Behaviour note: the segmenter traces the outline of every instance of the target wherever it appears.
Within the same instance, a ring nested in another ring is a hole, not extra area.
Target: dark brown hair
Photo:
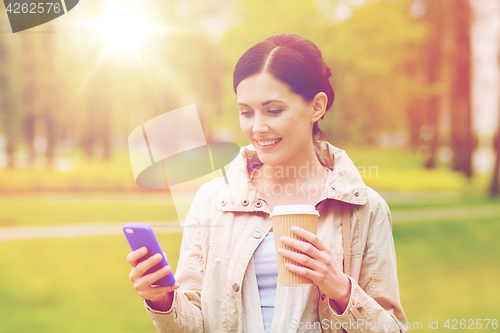
[[[293,92],[300,95],[308,102],[312,101],[318,92],[324,92],[328,98],[326,109],[330,108],[334,100],[334,92],[329,80],[331,76],[331,70],[325,63],[321,53],[317,46],[309,40],[294,34],[282,34],[271,36],[247,50],[241,57],[237,63],[233,75],[233,86],[235,93],[240,82],[248,77],[265,72],[270,74],[277,80],[289,86]],[[313,137],[323,138],[323,134],[316,121],[313,127]]]

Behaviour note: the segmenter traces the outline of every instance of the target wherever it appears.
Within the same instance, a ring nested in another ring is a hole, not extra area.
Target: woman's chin
[[[276,158],[276,156],[270,156],[270,154],[268,154],[261,152],[257,152],[259,159],[262,163],[270,166],[274,166],[281,165],[279,164],[283,161],[280,159]]]

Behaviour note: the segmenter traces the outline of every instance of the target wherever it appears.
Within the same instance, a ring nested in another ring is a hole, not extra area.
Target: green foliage
[[[234,65],[246,49],[269,36],[278,33],[296,33],[312,40],[322,50],[326,63],[333,68],[332,84],[336,93],[336,101],[332,109],[321,123],[321,127],[329,137],[344,143],[357,143],[376,142],[379,135],[386,132],[406,132],[406,113],[410,100],[419,86],[403,69],[407,62],[415,57],[410,46],[423,42],[425,35],[425,26],[412,20],[408,13],[408,3],[404,1],[391,2],[381,1],[369,2],[358,8],[353,8],[353,16],[345,21],[332,19],[335,3],[330,1],[329,11],[321,11],[320,2],[306,1],[296,2],[292,5],[283,1],[268,1],[265,5],[258,1],[244,1],[240,13],[240,24],[230,30],[219,44],[221,49],[226,50],[229,62]],[[227,77],[223,89],[224,110],[234,110],[234,100],[232,88]],[[235,117],[233,111],[224,113],[224,117]]]
[[[422,25],[412,22],[408,13],[407,2],[403,1],[396,2],[376,1],[355,9],[351,18],[333,25],[330,33],[325,35],[324,40],[330,41],[321,48],[328,62],[334,65],[334,87],[337,97],[332,111],[335,115],[331,121],[330,133],[343,142],[356,143],[376,143],[379,135],[385,132],[406,132],[406,113],[412,96],[417,85],[404,69],[405,64],[413,57],[410,46],[423,40],[425,36],[425,29]]]
[[[10,87],[0,98],[7,96],[15,103],[10,108],[0,108],[3,133],[19,147],[23,141],[22,123],[25,116],[37,115],[37,134],[55,139],[59,142],[67,139],[85,149],[88,155],[111,148],[118,138],[122,142],[132,129],[155,116],[185,105],[196,103],[207,139],[218,138],[220,130],[231,133],[230,139],[241,145],[248,143],[240,131],[235,96],[232,85],[232,71],[238,59],[249,47],[271,35],[279,33],[295,33],[310,39],[317,44],[333,71],[332,83],[336,93],[336,101],[321,123],[321,127],[332,141],[345,144],[376,143],[381,133],[407,133],[407,111],[413,98],[422,98],[444,87],[422,87],[408,72],[407,65],[417,59],[416,47],[424,43],[428,30],[425,22],[417,22],[409,16],[409,1],[366,1],[356,5],[349,5],[353,15],[340,19],[335,13],[338,7],[349,2],[329,0],[286,1],[282,0],[234,2],[223,0],[207,3],[194,0],[166,2],[157,1],[148,6],[151,16],[165,23],[168,33],[154,34],[137,61],[123,53],[123,58],[107,56],[99,39],[88,31],[80,32],[78,42],[63,34],[19,34],[20,43],[16,44],[5,35],[0,36],[1,74]],[[35,90],[33,104],[25,93],[30,86]],[[46,188],[35,179],[35,187]],[[98,12],[98,4],[88,7]],[[55,24],[54,29],[66,29]],[[80,189],[84,184],[75,184]]]

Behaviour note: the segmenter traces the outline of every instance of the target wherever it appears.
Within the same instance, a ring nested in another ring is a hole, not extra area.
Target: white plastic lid
[[[283,205],[279,206],[276,206],[272,212],[271,211],[270,217],[277,215],[290,215],[305,214],[309,214],[319,216],[319,212],[315,209],[315,206],[309,205]]]

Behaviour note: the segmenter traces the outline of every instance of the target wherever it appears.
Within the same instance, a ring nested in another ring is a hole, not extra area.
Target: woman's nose
[[[261,115],[255,115],[254,119],[253,130],[254,134],[258,134],[265,133],[269,131],[269,127],[267,123],[266,118]]]

